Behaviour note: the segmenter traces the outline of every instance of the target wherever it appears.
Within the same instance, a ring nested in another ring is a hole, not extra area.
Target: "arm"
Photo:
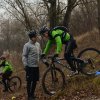
[[[38,43],[38,62],[42,53],[42,49],[41,48],[40,43]]]
[[[2,67],[3,65],[3,70],[2,70],[4,74],[7,70],[12,71],[12,66],[8,61],[4,61],[2,64],[3,64]]]
[[[40,44],[39,45],[39,55],[43,54],[42,53],[42,50]]]
[[[56,50],[56,54],[59,54],[62,50],[62,42],[60,36],[57,36],[55,39],[57,45]]]
[[[0,67],[5,66],[5,61],[3,61],[0,65]]]
[[[5,73],[9,68],[9,66],[5,66],[5,68],[3,68],[3,73]]]
[[[53,31],[52,34],[53,37],[55,37],[55,41],[57,46],[56,49],[56,54],[59,54],[61,52],[62,48],[62,43],[60,35],[57,33],[59,32]]]
[[[43,52],[45,54],[47,54],[50,48],[51,48],[52,40],[48,40],[48,41],[45,48]]]
[[[29,50],[27,45],[24,45],[23,50],[22,57],[22,61],[24,65],[24,66],[28,66],[27,60],[28,58],[28,54]]]

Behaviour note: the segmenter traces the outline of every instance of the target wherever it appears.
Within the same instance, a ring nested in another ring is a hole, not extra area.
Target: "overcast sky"
[[[1,5],[0,6],[0,15],[4,13],[5,11],[1,6]],[[27,0],[27,2],[35,2],[35,3],[43,0]],[[60,0],[58,1],[65,2],[66,4],[67,0]],[[0,0],[0,3],[1,4],[1,2],[4,0]]]

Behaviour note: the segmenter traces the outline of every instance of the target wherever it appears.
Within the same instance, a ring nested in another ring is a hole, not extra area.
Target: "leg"
[[[37,81],[32,81],[31,85],[31,89],[30,93],[31,97],[35,98],[35,95],[34,95],[36,87]]]
[[[73,49],[74,51],[75,47],[74,45],[76,45],[74,40],[73,39],[71,40],[70,41],[66,43],[65,49],[65,53],[64,56],[68,63],[71,68],[72,71],[76,71],[76,66],[74,64],[72,59],[75,58],[73,54]]]
[[[27,89],[28,99],[31,95],[30,94],[31,84],[31,80],[30,75],[31,77],[30,73],[30,69],[28,67],[26,71],[26,77],[27,85]]]
[[[4,85],[4,89],[3,92],[4,92],[8,91],[7,82],[6,73],[2,75],[2,81]]]
[[[31,81],[28,80],[27,83],[27,90],[28,98],[31,97],[30,91],[31,87]]]
[[[39,82],[39,67],[35,67],[37,68],[33,68],[31,69],[32,73],[31,77],[32,76],[31,91],[31,95],[34,99],[35,97],[35,91],[37,83],[38,80]]]
[[[2,75],[2,81],[4,85],[4,92],[8,91],[7,80],[9,80],[10,75],[11,77],[12,71],[8,71],[6,72]]]

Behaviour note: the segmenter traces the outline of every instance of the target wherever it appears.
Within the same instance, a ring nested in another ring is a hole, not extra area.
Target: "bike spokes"
[[[92,48],[91,50],[91,48],[89,49],[83,50],[79,55],[79,57],[85,61],[86,63],[86,65],[83,69],[84,73],[88,74],[86,75],[91,74],[95,74],[96,71],[100,70],[100,51],[97,50]]]
[[[19,77],[15,76],[11,78],[9,82],[9,89],[14,92],[21,88],[21,81]]]
[[[45,75],[46,75],[43,79],[43,89],[46,91],[44,92],[50,95],[53,95],[54,94],[63,88],[64,82],[64,75],[63,77],[62,72],[58,71],[60,70],[56,68],[57,69],[52,68],[48,70]]]

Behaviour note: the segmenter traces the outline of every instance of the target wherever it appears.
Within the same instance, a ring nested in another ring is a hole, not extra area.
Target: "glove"
[[[45,53],[41,54],[40,58],[43,59],[41,58],[45,58],[45,54],[43,54]]]
[[[59,57],[58,56],[58,54],[54,54],[53,58]]]
[[[24,69],[26,71],[28,67],[29,66],[25,66]]]
[[[49,66],[49,63],[45,62],[45,65],[48,66]]]

